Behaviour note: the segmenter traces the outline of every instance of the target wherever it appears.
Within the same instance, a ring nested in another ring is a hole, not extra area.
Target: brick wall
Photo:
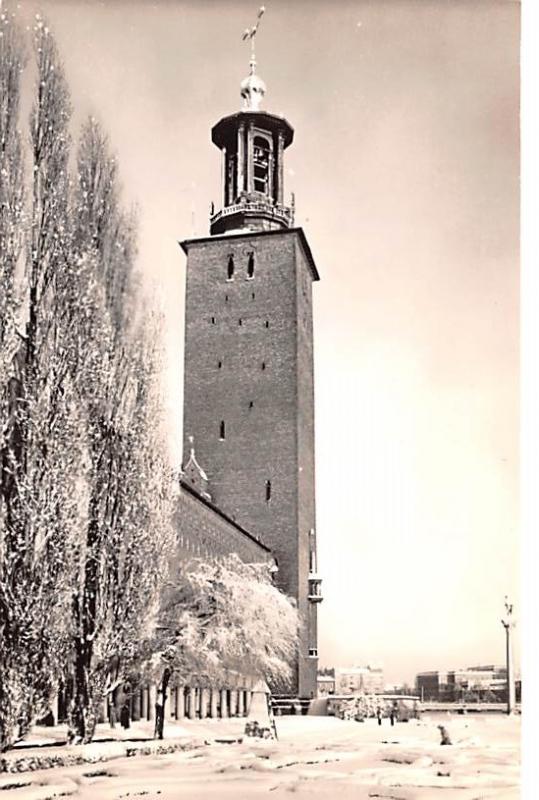
[[[317,681],[318,658],[308,654],[317,650],[317,604],[308,600],[308,579],[312,548],[315,552],[314,559],[316,564],[315,511],[314,388],[313,358],[312,279],[310,269],[298,239],[295,252],[296,270],[297,358],[296,371],[298,406],[297,410],[298,506],[298,579],[300,587],[298,602],[300,614],[305,621],[300,637],[300,655],[298,663],[300,693],[305,696],[314,695]]]
[[[297,599],[302,621],[297,679],[299,695],[309,697],[316,689],[316,659],[308,656],[309,647],[316,647],[316,611],[308,601],[309,531],[315,527],[314,504],[314,420],[311,283],[315,274],[302,234],[296,230],[208,238],[184,243],[188,256],[187,266],[184,413],[184,442],[194,434],[199,464],[207,472],[213,503],[266,544],[277,558],[279,569],[277,580],[280,588]],[[247,268],[250,253],[254,255],[254,276],[249,278]],[[234,275],[228,279],[230,257],[234,263]]]

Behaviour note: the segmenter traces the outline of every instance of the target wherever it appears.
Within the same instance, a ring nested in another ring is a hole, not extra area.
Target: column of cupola
[[[236,199],[245,189],[245,124],[241,122],[238,126],[237,149],[237,184]]]

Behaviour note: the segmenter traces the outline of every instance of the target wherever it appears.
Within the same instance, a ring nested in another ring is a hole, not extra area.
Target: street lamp
[[[511,631],[515,626],[515,622],[513,616],[513,604],[509,604],[507,595],[505,598],[505,616],[501,621],[506,633],[506,660],[507,682],[507,715],[514,713],[515,701],[515,687],[512,648]]]

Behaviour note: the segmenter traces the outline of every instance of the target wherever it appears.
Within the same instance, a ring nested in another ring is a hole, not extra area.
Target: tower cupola
[[[255,37],[264,7],[259,12],[256,26],[245,31],[243,38],[251,40],[250,74],[241,83],[242,110],[219,121],[212,129],[212,141],[222,151],[222,208],[210,217],[210,234],[219,235],[232,232],[268,230],[287,228],[293,225],[293,207],[284,205],[284,151],[293,141],[293,129],[283,117],[259,109],[266,93],[266,84],[256,73],[256,61],[254,49]]]

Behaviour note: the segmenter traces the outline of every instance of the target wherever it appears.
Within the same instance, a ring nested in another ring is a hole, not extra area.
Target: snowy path
[[[116,800],[120,798],[144,797],[148,800],[197,800],[204,798],[239,800],[268,796],[273,800],[291,796],[351,800],[382,798],[386,800],[487,800],[514,800],[518,799],[520,719],[483,715],[474,718],[470,716],[449,722],[457,745],[450,747],[440,747],[436,719],[418,724],[397,724],[393,729],[387,723],[380,727],[372,720],[362,724],[317,717],[278,717],[279,742],[247,740],[240,744],[211,743],[195,750],[167,755],[115,759],[106,763],[0,776],[0,789],[18,783],[27,785],[1,792],[1,796],[30,800],[67,796],[92,800]],[[243,720],[188,722],[184,728],[198,739],[241,733]]]

